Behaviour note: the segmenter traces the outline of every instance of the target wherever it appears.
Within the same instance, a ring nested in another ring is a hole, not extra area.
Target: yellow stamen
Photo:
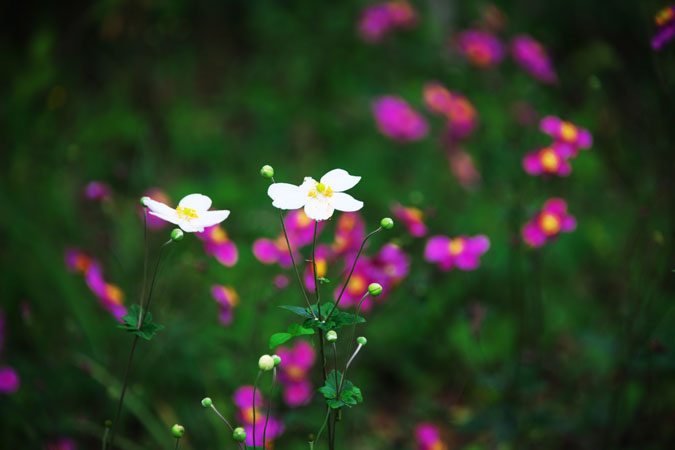
[[[560,159],[553,149],[547,148],[541,152],[540,157],[540,161],[544,169],[549,172],[554,172],[558,170],[560,163]]]
[[[454,239],[451,239],[449,245],[449,251],[451,255],[456,256],[460,254],[464,249],[464,242],[462,238],[458,238]]]
[[[366,288],[366,282],[363,277],[358,275],[354,275],[351,279],[348,285],[348,290],[350,294],[354,295],[358,295],[363,294]]]
[[[539,220],[540,226],[542,230],[545,234],[549,236],[557,234],[560,230],[561,225],[560,220],[556,215],[549,213],[543,213]]]
[[[219,225],[212,230],[211,235],[211,239],[217,243],[224,243],[228,241],[228,237],[226,231],[222,228]]]
[[[563,139],[568,142],[572,142],[576,140],[578,132],[576,126],[569,122],[563,122],[560,127],[560,132]]]
[[[327,267],[326,261],[323,259],[317,259],[316,262],[316,269],[317,277],[325,277],[326,273]]]
[[[198,218],[198,216],[195,210],[190,208],[184,207],[177,207],[176,209],[178,217],[181,219],[186,220],[190,220]]]

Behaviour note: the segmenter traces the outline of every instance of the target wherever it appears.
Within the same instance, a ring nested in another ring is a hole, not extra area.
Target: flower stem
[[[253,393],[252,408],[253,419],[252,428],[253,440],[252,440],[254,449],[256,446],[256,438],[255,440],[256,434],[256,394],[258,382],[260,377],[262,373],[262,370],[259,370],[254,383]]]
[[[174,450],[178,450],[180,439],[181,438],[176,438],[176,444]]]
[[[157,277],[164,252],[164,249],[174,240],[170,239],[160,247],[160,251],[155,267],[145,308],[141,308],[143,312],[141,320],[138,324],[138,329],[141,329],[148,312],[152,297]]]
[[[353,328],[352,336],[350,340],[351,344],[349,353],[353,352],[354,345],[356,342],[355,337],[356,333],[355,332],[360,310],[363,302],[369,296],[369,292],[366,292],[358,304],[357,309],[355,315],[355,320]],[[341,389],[343,385],[344,381],[346,377],[347,367],[348,369],[349,364],[353,358],[354,354],[348,361],[345,365],[345,369],[344,369],[340,383],[337,390],[337,398],[340,398]],[[336,365],[337,368],[337,362]]]
[[[335,379],[335,385],[338,386],[338,364],[337,351],[337,347],[335,342],[332,343],[334,354]],[[334,409],[333,414],[333,430],[332,435],[330,438],[330,447],[334,449],[334,443],[336,435],[336,431],[335,429],[337,418],[337,413]],[[344,374],[343,374],[339,383],[340,387],[344,378]],[[338,401],[340,398],[338,390],[336,397]]]
[[[265,423],[263,433],[263,448],[266,448],[266,432],[270,414],[272,402],[272,398],[276,384],[277,372],[276,366],[273,370],[272,382],[270,390],[267,410],[266,415]]]
[[[143,206],[144,228],[144,252],[143,273],[142,290],[140,300],[140,307],[139,312],[138,323],[140,324],[143,322],[141,321],[143,310],[143,304],[145,296],[145,291],[147,280],[148,247],[147,230],[148,232],[147,219],[147,208]]]
[[[134,354],[138,343],[139,337],[138,335],[135,335],[125,371],[122,388],[114,421],[113,421],[110,432],[110,447],[112,450],[114,443],[115,429],[116,429],[120,416],[128,381],[129,376]]]
[[[313,236],[312,259],[313,270],[315,289],[315,294],[317,302],[317,311],[320,319],[321,319],[320,302],[320,295],[318,278],[316,262],[316,242],[318,227],[318,221],[315,221],[314,233]]]
[[[334,306],[329,313],[325,320],[328,321],[328,320],[336,309],[347,286],[355,269],[357,262],[368,239],[375,234],[382,230],[382,227],[378,227],[377,229],[366,235],[360,247],[353,264],[349,274],[343,286]]]
[[[217,409],[215,405],[211,404],[211,407],[216,414],[227,426],[230,430],[230,431],[234,433],[234,429],[232,426],[225,418]],[[246,447],[242,447],[242,443],[239,443],[239,449],[244,448]]]
[[[327,413],[322,425],[317,434],[314,442],[318,442],[319,439],[321,434],[326,426],[331,411],[329,407],[327,407]],[[312,449],[313,447],[313,443],[310,443],[311,447]]]

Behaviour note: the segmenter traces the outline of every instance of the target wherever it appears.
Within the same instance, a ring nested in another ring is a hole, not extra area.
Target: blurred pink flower
[[[460,51],[472,65],[482,68],[487,68],[492,67],[500,63],[504,57],[504,49],[502,44],[496,36],[489,32],[481,30],[467,30],[458,34],[457,39],[457,45]]]
[[[490,245],[489,239],[483,235],[479,235],[474,237],[462,236],[454,238],[449,238],[445,236],[433,236],[427,242],[425,250],[425,257],[427,261],[438,264],[439,268],[445,272],[455,267],[461,270],[475,270],[480,264],[480,256],[488,250]]]
[[[88,183],[84,190],[85,197],[89,200],[102,201],[106,201],[110,199],[111,195],[111,190],[109,185],[105,183],[97,181],[93,181]]]
[[[422,211],[413,207],[405,207],[397,204],[392,210],[395,217],[405,225],[411,235],[417,237],[423,237],[427,232],[427,228],[422,219],[423,217]]]
[[[312,346],[307,342],[303,340],[298,340],[292,349],[285,347],[280,347],[277,351],[277,355],[281,357],[282,362],[279,367],[279,381],[284,387],[284,399],[287,405],[291,407],[295,407],[306,404],[311,400],[313,393],[312,383],[309,380],[309,372],[315,361],[315,352]]]
[[[448,151],[448,159],[451,171],[462,187],[468,190],[473,190],[481,183],[481,175],[476,168],[471,155],[462,149],[454,149],[454,148]]]
[[[540,127],[541,131],[551,136],[556,140],[572,146],[572,152],[571,157],[576,156],[576,149],[587,149],[591,147],[592,143],[592,136],[588,130],[576,126],[570,122],[564,121],[559,118],[552,116],[547,116],[540,120]]]
[[[655,22],[658,28],[656,34],[652,40],[651,44],[654,50],[660,50],[675,37],[675,5],[670,5],[660,10],[655,16]]]
[[[359,20],[358,29],[360,35],[364,41],[371,43],[375,43],[379,42],[383,39],[392,31],[396,28],[406,29],[411,28],[417,24],[417,14],[410,4],[405,1],[392,1],[392,2],[373,4],[366,7],[363,11]]]
[[[253,386],[247,385],[241,387],[234,392],[233,399],[235,404],[239,409],[239,418],[244,424],[244,428],[246,432],[246,444],[253,447]],[[255,416],[256,430],[255,445],[262,446],[263,431],[265,424],[265,412],[263,408],[265,402],[259,390],[255,394]],[[273,440],[282,434],[284,429],[283,424],[276,418],[270,415],[267,428],[267,445],[271,448],[273,445]]]
[[[526,172],[531,175],[549,175],[568,176],[571,172],[571,166],[568,159],[573,152],[573,148],[570,145],[559,142],[555,142],[549,147],[544,148],[528,153],[523,159],[523,167]]]
[[[319,244],[317,246],[315,254],[316,258],[316,264],[317,278],[321,278],[326,276],[329,259],[332,257],[332,253],[330,249],[327,245]],[[313,264],[310,260],[306,265],[304,276],[304,281],[308,290],[313,291],[315,287]]]
[[[401,141],[415,141],[426,137],[428,130],[428,126],[426,120],[403,99],[395,96],[384,96],[376,99],[373,103],[373,112],[380,132],[389,137]]]
[[[335,228],[335,239],[332,248],[333,253],[338,256],[351,252],[358,251],[359,248],[365,236],[365,223],[358,212],[347,212],[340,215]]]
[[[239,297],[236,291],[231,287],[220,285],[213,285],[211,288],[211,294],[218,304],[220,310],[219,319],[222,324],[229,325],[232,321],[232,311],[239,301]]]
[[[567,204],[563,199],[557,198],[551,198],[544,203],[542,210],[537,213],[532,219],[523,226],[522,233],[524,241],[529,245],[533,247],[539,247],[548,241],[555,238],[561,232],[572,232],[576,227],[576,219],[567,213]]]
[[[151,188],[142,195],[151,198],[159,202],[166,204],[170,204],[171,200],[169,196],[162,190],[157,188]],[[163,228],[169,224],[169,223],[152,214],[151,215],[148,211],[147,216],[147,224],[148,228],[153,229],[159,229]],[[144,208],[141,206],[139,206],[139,215],[143,221]]]
[[[302,209],[298,209],[289,212],[284,218],[284,222],[288,236],[289,241],[293,250],[296,261],[299,256],[297,253],[298,249],[308,244],[312,243],[313,238],[315,221],[308,218]],[[263,238],[257,239],[254,243],[253,248],[253,252],[256,258],[261,262],[265,264],[272,264],[277,263],[283,267],[290,267],[292,263],[285,238],[283,232],[274,240]],[[320,221],[318,226],[317,233],[320,234],[325,225],[326,221]]]
[[[419,423],[415,429],[415,437],[417,444],[417,450],[446,450],[447,446],[442,442],[438,428],[429,423]]]
[[[430,111],[437,114],[443,115],[447,118],[449,131],[452,139],[464,139],[475,129],[478,120],[478,116],[475,108],[465,96],[456,92],[452,92],[436,81],[427,83],[424,87],[423,94],[425,104]]]
[[[45,450],[76,450],[76,446],[75,442],[71,439],[67,438],[62,438],[57,441],[54,441],[46,444]]]
[[[511,43],[511,51],[515,62],[525,69],[535,78],[544,83],[555,83],[557,80],[557,76],[553,67],[550,57],[545,49],[541,44],[531,37],[525,34],[514,37]]]
[[[15,369],[8,366],[2,366],[0,369],[0,393],[5,394],[11,394],[15,392],[19,389],[20,384],[20,380],[18,374]]]
[[[205,228],[203,232],[197,232],[196,235],[199,239],[205,242],[204,247],[206,253],[215,257],[223,266],[231,267],[235,265],[238,259],[238,251],[236,246],[233,241],[229,239],[227,232],[219,225],[213,225],[215,226]]]

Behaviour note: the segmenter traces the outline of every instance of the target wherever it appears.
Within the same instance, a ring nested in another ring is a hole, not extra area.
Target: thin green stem
[[[316,437],[314,442],[318,442],[321,434],[323,431],[326,425],[331,411],[329,407],[327,407],[327,413],[325,418],[321,427],[317,433]],[[312,447],[313,449],[313,444]]]
[[[160,247],[160,253],[157,260],[154,271],[146,304],[145,308],[143,308],[142,320],[139,322],[138,327],[139,331],[141,329],[148,312],[151,302],[157,277],[164,252],[164,249],[174,240],[170,239]]]
[[[314,280],[315,287],[314,287],[316,299],[317,311],[320,319],[321,319],[320,302],[320,295],[318,278],[316,262],[316,243],[318,227],[318,221],[315,221],[314,233],[313,236],[312,257],[312,261]]]
[[[335,342],[332,343],[334,354],[335,379],[335,385],[338,386],[338,364],[337,351],[337,347]],[[337,420],[337,415],[336,411],[333,411],[333,430],[332,435],[330,438],[330,447],[334,449],[334,443],[336,435],[336,431],[335,428]],[[339,385],[341,385],[344,378],[344,374],[341,378]],[[335,399],[340,399],[339,391]]]
[[[107,449],[107,445],[108,437],[110,432],[110,428],[107,426],[105,426],[105,428],[102,440],[102,450],[106,450]]]
[[[112,424],[110,434],[110,447],[112,450],[114,443],[115,431],[119,420],[124,399],[126,390],[128,383],[129,376],[134,354],[138,343],[139,337],[138,335],[135,335],[125,371],[122,388],[118,404],[116,413],[115,418]]]
[[[276,384],[277,372],[276,366],[273,370],[272,384],[270,390],[267,410],[266,415],[265,423],[263,433],[263,448],[266,448],[266,432],[270,415],[272,402],[272,398]]]
[[[144,228],[144,254],[143,273],[142,290],[140,298],[140,307],[139,312],[138,323],[141,324],[142,323],[141,319],[143,310],[143,304],[145,297],[145,291],[147,280],[148,247],[147,230],[148,232],[147,221],[147,207],[143,206]]]
[[[176,444],[174,450],[178,450],[179,446],[180,438],[176,438]]]
[[[338,306],[342,296],[348,284],[355,269],[357,262],[368,239],[375,234],[382,230],[382,227],[378,227],[377,229],[366,235],[360,247],[348,276],[343,286],[334,306],[329,313],[325,320],[328,321],[331,316]]]
[[[256,434],[256,394],[258,382],[260,377],[262,373],[262,370],[259,370],[254,383],[253,396],[252,405],[253,423],[252,423],[253,445],[254,449],[256,446],[256,438],[255,440]]]
[[[355,315],[355,320],[353,328],[352,335],[350,340],[351,344],[350,349],[348,354],[352,353],[356,342],[355,338],[356,332],[355,332],[360,310],[363,303],[366,298],[370,295],[369,292],[366,292],[358,304],[357,309]],[[345,363],[345,368],[342,375],[342,378],[338,387],[337,394],[337,398],[340,398],[341,389],[343,385],[345,379],[348,366],[351,361],[354,355]]]
[[[225,423],[232,433],[234,433],[234,429],[230,423],[225,418],[217,409],[214,404],[211,404],[211,407],[218,417]],[[239,447],[244,449],[246,448],[241,446],[246,444],[239,443],[238,442]]]
[[[318,336],[319,341],[320,355],[322,366],[322,371],[323,377],[321,382],[324,383],[327,381],[327,376],[326,361],[324,345],[324,331],[320,328],[317,330],[319,331]],[[332,435],[332,431],[330,427],[328,427],[329,443]],[[326,407],[330,410],[328,406]]]

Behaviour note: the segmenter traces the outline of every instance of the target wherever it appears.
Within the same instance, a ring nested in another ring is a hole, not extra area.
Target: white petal
[[[202,222],[197,219],[193,219],[191,220],[180,220],[177,224],[183,231],[188,232],[203,232],[205,227]]]
[[[268,189],[268,195],[273,201],[273,206],[282,209],[298,209],[305,205],[307,199],[307,195],[300,187],[286,183],[273,183]]]
[[[165,220],[170,220],[162,216],[176,216],[176,210],[163,203],[157,201],[150,198],[145,199],[145,203],[151,213]]]
[[[334,169],[325,174],[320,181],[323,184],[330,187],[335,192],[343,192],[353,187],[360,181],[361,177],[349,175],[349,173],[342,169]]]
[[[334,209],[327,200],[319,200],[315,198],[308,198],[310,199],[306,202],[304,210],[306,215],[311,219],[318,221],[329,219],[333,215]]]
[[[191,194],[186,196],[180,201],[178,206],[182,208],[187,208],[192,209],[196,211],[206,211],[210,208],[212,203],[211,199],[207,196],[200,194]]]
[[[178,224],[182,221],[177,215],[175,210],[171,210],[167,213],[162,212],[160,213],[150,210],[149,213],[150,214],[155,216],[170,223],[177,224]]]
[[[350,195],[345,193],[334,193],[330,199],[331,206],[335,209],[340,211],[347,212],[351,212],[360,210],[364,206],[363,202],[355,199]]]
[[[198,218],[193,220],[193,225],[202,227],[206,228],[217,224],[222,222],[229,216],[230,212],[229,210],[218,210],[216,211],[209,211],[201,212]]]

